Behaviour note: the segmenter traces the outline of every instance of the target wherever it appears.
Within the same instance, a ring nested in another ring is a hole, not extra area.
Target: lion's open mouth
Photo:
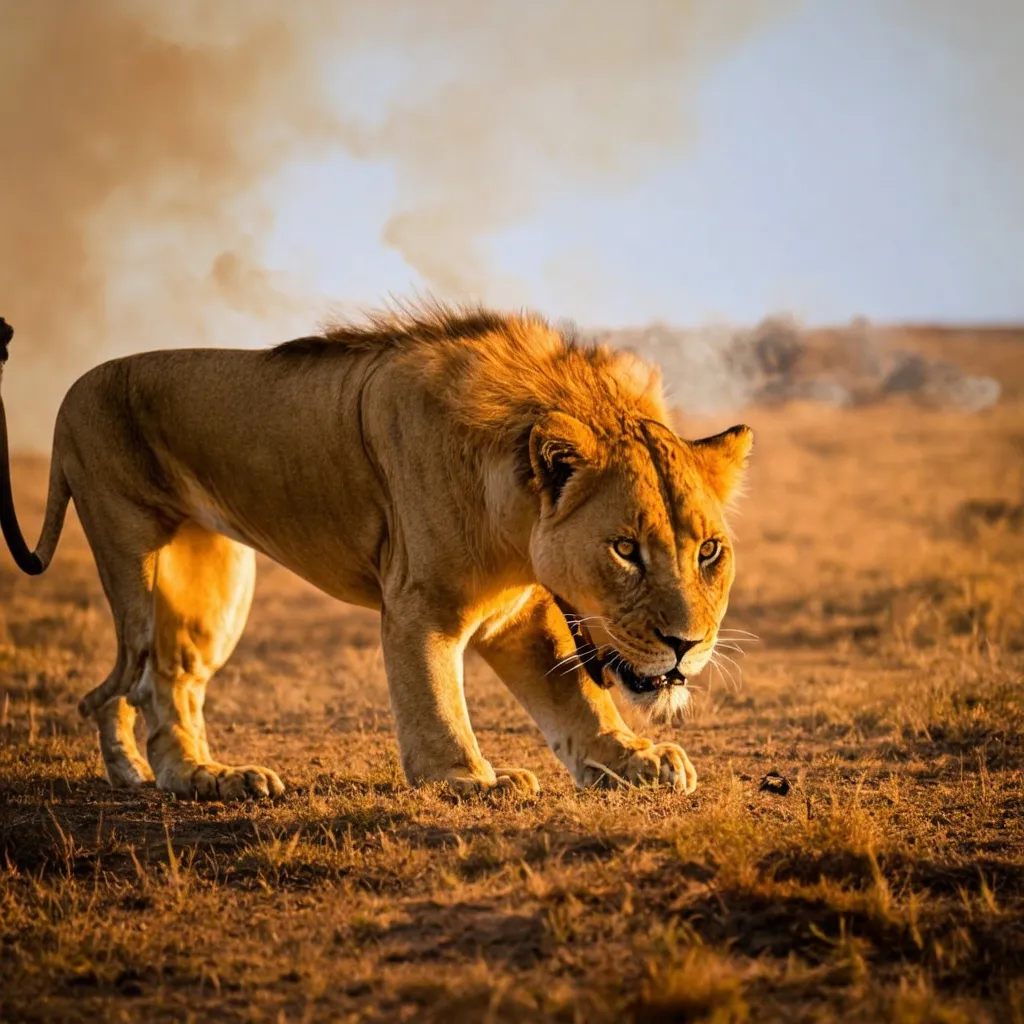
[[[652,694],[667,687],[686,686],[686,678],[676,667],[666,673],[652,676],[640,673],[624,659],[620,653],[613,651],[603,657],[583,619],[568,603],[555,596],[555,601],[565,618],[576,645],[577,662],[568,667],[575,668],[577,663],[582,665],[597,685],[606,689],[616,683],[638,695]]]
[[[685,686],[687,682],[686,678],[676,668],[667,673],[656,676],[645,676],[638,673],[627,663],[616,659],[614,664],[604,663],[603,668],[604,673],[611,676],[621,685],[637,694],[650,694],[667,687],[678,686]]]

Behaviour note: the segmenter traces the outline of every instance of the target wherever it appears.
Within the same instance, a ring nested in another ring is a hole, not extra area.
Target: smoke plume
[[[209,25],[204,39],[192,34],[196,24],[179,4],[180,23],[162,14],[157,4],[0,0],[0,123],[4,128],[0,178],[0,303],[17,330],[7,394],[13,443],[40,445],[51,430],[57,396],[76,374],[113,352],[108,336],[121,305],[127,316],[119,348],[143,348],[195,339],[197,303],[222,300],[258,315],[282,299],[252,264],[253,242],[247,230],[246,194],[296,148],[329,138],[333,125],[318,84],[302,60],[303,41],[269,18],[241,17],[233,27]]]
[[[504,304],[524,298],[516,280],[502,280],[485,254],[488,237],[512,226],[560,196],[582,189],[615,187],[653,171],[667,154],[695,142],[694,100],[706,70],[772,17],[795,6],[783,0],[749,0],[713,5],[700,0],[656,0],[636,5],[532,0],[481,5],[465,1],[410,6],[401,30],[408,85],[375,124],[348,124],[345,142],[356,154],[392,161],[397,171],[397,207],[383,229],[384,240],[404,256],[431,289],[445,296],[478,298]]]
[[[652,171],[661,157],[694,140],[694,94],[705,71],[760,24],[792,6],[789,0],[733,0],[729,5],[686,0],[600,5],[581,0],[460,0],[278,4],[249,0],[211,4],[190,0],[0,0],[0,122],[4,127],[0,180],[0,310],[18,329],[6,394],[13,445],[45,447],[59,397],[77,374],[110,355],[168,345],[245,343],[255,324],[313,323],[322,309],[306,287],[261,266],[262,243],[273,222],[273,201],[259,188],[290,162],[336,150],[393,164],[398,196],[381,236],[411,264],[428,288],[446,297],[502,302],[528,299],[486,259],[486,240],[574,188],[611,188]],[[392,83],[376,113],[367,112],[357,76]]]

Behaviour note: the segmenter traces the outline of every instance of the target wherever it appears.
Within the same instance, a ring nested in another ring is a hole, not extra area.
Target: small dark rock
[[[95,971],[89,969],[85,969],[74,974],[67,978],[66,982],[68,986],[79,987],[95,987],[99,985],[99,979]]]
[[[792,787],[790,783],[787,779],[775,772],[769,772],[762,777],[759,786],[759,791],[766,792],[781,796],[787,796],[790,792]]]
[[[134,998],[143,995],[143,988],[140,983],[141,979],[141,975],[136,971],[130,968],[121,972],[115,980],[115,987],[122,996]]]

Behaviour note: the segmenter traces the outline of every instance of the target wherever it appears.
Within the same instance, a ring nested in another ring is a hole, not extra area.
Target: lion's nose
[[[689,651],[700,643],[702,639],[690,639],[662,633],[660,630],[655,630],[658,639],[672,649],[676,656],[677,664]]]

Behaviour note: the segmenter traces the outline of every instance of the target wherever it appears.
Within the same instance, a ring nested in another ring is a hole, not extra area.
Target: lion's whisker
[[[567,672],[579,667],[583,667],[597,655],[596,651],[589,652],[586,658],[581,658],[579,654],[575,652],[557,662],[544,676],[548,676],[560,668],[565,667],[565,671]],[[576,665],[569,664],[575,661]]]
[[[741,656],[745,656],[747,652],[735,645],[730,641],[718,639],[714,649],[724,648],[732,651]]]
[[[724,685],[733,692],[738,692],[740,686],[732,671],[718,662],[717,666],[723,680]]]
[[[720,657],[727,661],[736,668],[737,672],[742,676],[742,668],[734,659],[727,655],[723,653],[719,653]]]
[[[570,614],[565,616],[568,623],[580,625],[588,622],[595,621],[604,624],[608,622],[607,617],[599,615],[583,616],[578,616]]]
[[[711,660],[712,664],[716,666],[723,677],[723,681],[727,677],[733,689],[739,689],[739,685],[736,679],[733,675],[731,671],[726,668],[713,654]]]
[[[744,630],[726,627],[720,627],[718,631],[721,634],[738,634],[743,636],[752,641],[758,641],[761,639],[759,635]]]

